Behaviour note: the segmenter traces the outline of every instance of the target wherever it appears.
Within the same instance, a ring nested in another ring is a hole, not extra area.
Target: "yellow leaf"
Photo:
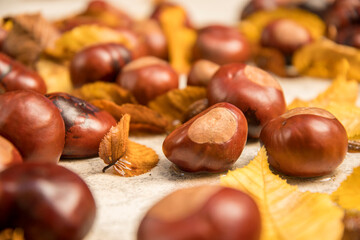
[[[342,207],[349,210],[355,209],[359,211],[360,211],[360,167],[358,167],[353,170],[353,173],[349,176],[348,176],[346,180],[342,182],[340,186],[336,191],[332,193],[331,198],[336,202]]]
[[[345,59],[349,62],[350,68],[347,74],[347,78],[356,80],[360,82],[360,52],[358,49],[348,46],[338,44],[330,40],[324,38],[320,39],[301,48],[295,52],[293,57],[292,62],[294,66],[300,74],[317,77],[329,78],[333,78],[339,74],[337,66],[342,59]]]
[[[70,93],[73,89],[68,68],[64,65],[62,65],[53,61],[45,59],[40,59],[36,64],[36,68],[38,73],[44,80],[46,84],[48,93],[55,92],[63,92]]]
[[[110,42],[115,43],[119,43],[123,44],[131,49],[130,43],[125,36],[117,31],[107,27],[96,25],[81,25],[65,33],[55,42],[55,46],[52,48],[46,49],[46,53],[54,57],[59,58],[70,59],[79,51],[88,46],[100,43],[105,43]]]
[[[174,7],[168,7],[163,10],[160,17],[160,21],[165,34],[168,41],[169,55],[171,65],[180,73],[187,73],[190,67],[193,46],[196,40],[196,31],[192,29],[185,26],[185,22],[186,16],[185,10],[180,7],[176,6]]]
[[[270,171],[264,146],[255,158],[246,167],[229,172],[226,176],[221,178],[221,185],[235,188],[247,193],[254,198],[258,205],[262,216],[262,229],[261,240],[298,240],[321,239],[332,240],[341,239],[344,227],[342,221],[344,213],[341,209],[334,205],[329,195],[320,193],[300,192],[297,186],[291,186],[284,180]]]

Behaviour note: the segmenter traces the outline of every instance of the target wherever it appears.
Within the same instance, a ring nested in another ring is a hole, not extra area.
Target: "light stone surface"
[[[162,143],[165,136],[148,136],[146,137],[131,137],[132,140],[153,148],[159,156],[159,164],[150,172],[137,177],[127,178],[121,177],[111,170],[105,173],[100,172],[105,165],[101,159],[97,158],[82,160],[66,161],[62,160],[60,164],[76,172],[86,181],[93,193],[97,203],[97,217],[94,225],[86,240],[135,240],[137,228],[142,217],[153,204],[167,194],[177,189],[203,184],[218,184],[220,176],[226,174],[192,174],[179,171],[165,158],[162,152]],[[202,25],[206,23],[213,23],[217,22],[228,24],[234,23],[238,16],[238,11],[245,1],[235,0],[185,0],[176,2],[182,2],[190,12],[195,23]],[[0,16],[18,13],[40,11],[47,17],[55,19],[74,13],[82,8],[87,0],[53,0],[49,1],[43,0],[0,0]],[[341,166],[331,175],[319,178],[303,179],[285,177],[290,184],[296,184],[303,191],[332,193],[352,170],[355,166],[360,166],[360,154],[349,153]],[[329,81],[306,78],[296,79],[279,79],[280,83],[284,90],[286,99],[288,103],[295,97],[300,97],[304,99],[311,99],[326,88],[330,83]],[[150,10],[150,0],[112,0],[112,2],[128,11],[136,17],[142,17],[148,14]],[[258,143],[248,143],[234,168],[242,167],[255,157],[260,147]]]

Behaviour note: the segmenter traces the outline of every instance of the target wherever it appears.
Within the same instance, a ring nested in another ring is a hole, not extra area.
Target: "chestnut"
[[[267,24],[264,28],[262,32],[261,38],[261,42],[262,46],[267,47],[273,48],[277,49],[286,55],[291,55],[298,49],[305,45],[310,43],[312,40],[311,34],[305,27],[294,21],[289,19],[276,19]]]
[[[8,33],[5,29],[0,26],[0,53],[2,50],[2,46],[4,41],[8,34]]]
[[[219,186],[204,185],[195,187],[178,190],[170,194],[151,207],[143,218],[138,228],[137,237],[138,240],[156,240],[161,239],[184,240],[194,239],[201,240],[209,239],[226,240],[256,240],[260,239],[261,225],[261,219],[259,210],[255,202],[250,196],[243,192],[235,189]]]
[[[144,20],[137,23],[133,26],[134,31],[141,35],[143,38],[145,43],[146,43],[148,55],[152,56],[166,60],[168,57],[168,46],[167,39],[159,23],[156,21],[152,19],[146,19],[148,20]]]
[[[202,86],[206,87],[208,84],[211,78],[219,68],[220,66],[217,64],[213,62],[203,59],[196,61],[192,66],[189,73],[188,78],[187,85],[196,86]]]
[[[67,169],[58,165],[46,163],[22,163],[8,168],[0,173],[0,231],[9,228],[21,228],[24,232],[25,239],[30,240],[78,240],[83,239],[91,227],[94,221],[96,212],[95,201],[89,189],[83,180],[79,176]]]
[[[170,90],[178,88],[178,75],[172,67],[166,62],[160,59],[153,57],[149,56],[147,57],[139,58],[126,65],[117,79],[117,83],[122,87],[129,90],[132,93],[139,103],[146,104],[158,96],[163,94]]]
[[[71,61],[70,66],[70,73],[72,82],[74,87],[78,87],[86,83],[100,81],[114,82],[117,76],[121,70],[124,65],[132,60],[132,55],[129,49],[122,45],[113,43],[102,43],[104,44],[93,45],[82,50],[75,55]]]
[[[132,59],[135,59],[148,55],[148,47],[145,40],[146,40],[141,34],[127,28],[116,28],[115,30],[119,33],[120,33],[128,47],[131,53]]]
[[[221,65],[229,63],[238,62],[243,62],[249,59],[251,55],[250,52],[250,46],[247,40],[236,28],[220,25],[211,25],[198,30],[198,36],[194,45],[193,53],[193,57],[195,60],[202,59],[206,59]]]
[[[107,112],[98,108],[82,99],[77,98],[66,93],[52,93],[46,95],[60,111],[62,117],[65,123],[65,145],[62,154],[62,158],[81,158],[97,156],[100,142],[104,137],[111,127],[116,125],[116,120]]]
[[[190,172],[198,172],[202,171],[213,172],[222,172],[228,170],[236,161],[239,157],[245,145],[247,138],[247,133],[248,129],[246,120],[243,114],[238,108],[231,104],[227,103],[218,103],[202,112],[176,129],[167,136],[164,141],[162,146],[164,155],[182,170]]]
[[[263,128],[260,135],[260,142],[266,148],[270,165],[277,170],[287,175],[302,177],[311,177],[322,176],[330,173],[338,167],[344,159],[347,151],[348,140],[346,131],[340,122],[330,113],[322,108],[296,108],[289,111],[284,114],[273,119],[266,124]]]
[[[23,160],[19,152],[13,144],[6,139],[0,136],[0,172],[9,167],[13,165],[18,164],[23,162]]]
[[[63,150],[65,139],[65,127],[59,111],[48,99],[41,94],[28,90],[19,90],[3,93],[0,97],[0,135],[12,142],[19,151],[25,162],[44,162],[57,163]]]
[[[249,129],[249,138],[258,138],[262,127],[267,122],[273,118],[285,113],[286,109],[286,105],[284,95],[281,87],[277,81],[268,73],[256,67],[239,63],[223,65],[214,75],[210,81],[207,88],[207,95],[210,105],[220,102],[228,102],[233,104],[239,108],[244,114],[247,120]]]
[[[337,33],[335,40],[336,42],[341,44],[350,46],[358,48],[360,48],[360,26],[356,24],[352,25],[350,25],[339,30]]]
[[[21,90],[32,90],[40,93],[45,94],[47,90],[46,85],[44,81],[39,74],[34,71],[29,69],[24,65],[12,59],[6,55],[0,52],[0,89],[4,92],[8,91]]]

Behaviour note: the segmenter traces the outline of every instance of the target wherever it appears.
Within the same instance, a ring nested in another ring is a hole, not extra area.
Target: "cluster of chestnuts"
[[[347,151],[347,134],[340,122],[326,110],[314,108],[299,108],[286,112],[286,104],[282,88],[275,78],[265,71],[245,63],[251,56],[250,42],[235,28],[222,25],[209,25],[197,30],[197,36],[192,51],[193,64],[188,75],[187,85],[200,86],[207,88],[206,100],[197,104],[200,110],[166,137],[162,146],[164,155],[180,169],[189,172],[206,172],[217,173],[229,170],[239,158],[248,139],[260,140],[267,150],[270,165],[276,170],[287,175],[302,177],[324,176],[335,170],[344,159]],[[100,142],[116,121],[111,114],[65,92],[46,93],[46,82],[33,70],[28,68],[4,53],[0,53],[0,176],[0,231],[7,228],[22,228],[26,239],[82,239],[90,229],[95,217],[95,201],[85,182],[76,174],[57,164],[60,158],[80,159],[97,156]],[[101,24],[88,17],[107,10],[120,20],[112,27],[122,33],[131,47],[116,43],[103,43],[87,47],[76,53],[69,63],[69,71],[74,87],[97,81],[113,82],[132,93],[140,105],[145,105],[157,97],[171,90],[179,88],[179,75],[167,61],[169,57],[167,40],[159,22],[161,11],[176,4],[160,2],[146,21],[136,22],[125,13],[100,0],[90,2],[84,14],[69,19],[57,27],[62,33],[82,24]],[[202,186],[177,191],[164,198],[148,211],[139,225],[138,240],[165,239],[183,240],[188,239],[239,239],[256,240],[260,237],[261,219],[258,207],[250,196],[238,190],[217,186]],[[261,36],[261,46],[279,49],[286,57],[313,40],[307,29],[290,20],[278,19],[265,26]],[[356,19],[344,17],[346,11],[335,8],[340,1],[336,1],[327,13],[329,24],[338,30],[337,41],[356,46],[358,39],[348,37],[349,27]],[[245,9],[244,16],[266,7],[265,1],[254,0]],[[0,27],[0,50],[7,33]],[[188,15],[183,25],[195,29]],[[340,21],[334,22],[332,16],[339,11]],[[272,0],[274,6],[286,1]],[[291,36],[283,32],[292,32]]]

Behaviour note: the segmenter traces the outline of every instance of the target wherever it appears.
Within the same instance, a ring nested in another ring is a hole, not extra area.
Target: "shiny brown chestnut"
[[[311,177],[322,176],[330,173],[338,167],[344,159],[346,154],[348,141],[346,131],[340,122],[330,113],[324,109],[316,108],[295,108],[278,117],[268,122],[263,128],[260,135],[260,141],[266,148],[270,165],[282,173],[293,176],[304,177]]]
[[[70,64],[70,73],[72,82],[74,87],[78,87],[86,83],[100,81],[114,82],[117,76],[125,64],[126,64],[132,60],[132,55],[129,49],[122,45],[113,43],[105,43],[91,46],[84,49],[77,53],[73,58]]]
[[[58,109],[43,95],[33,91],[27,90],[19,90],[3,93],[0,97],[0,135],[12,142],[19,151],[25,162],[44,162],[57,163],[60,157],[64,147],[65,137],[65,128],[63,120]]]
[[[65,145],[62,154],[62,158],[79,158],[92,157],[98,155],[99,144],[111,127],[116,125],[116,121],[108,112],[101,110],[93,105],[83,100],[66,93],[52,93],[46,95],[60,111],[62,117],[65,123]]]
[[[13,165],[22,163],[24,161],[23,160],[19,152],[13,144],[6,139],[0,136],[0,172],[9,167]]]
[[[193,57],[195,60],[202,59],[206,59],[221,65],[224,64],[236,62],[244,62],[250,58],[250,46],[246,38],[235,28],[222,25],[210,25],[199,30],[197,39],[194,45],[193,53]]]
[[[153,57],[149,56],[147,57],[139,58],[126,65],[117,79],[117,83],[122,87],[129,90],[134,96],[140,104],[146,104],[158,96],[163,94],[170,90],[178,88],[178,75],[172,67],[166,62],[160,59]]]
[[[252,198],[243,192],[235,189],[219,186],[204,185],[175,191],[164,198],[154,205],[146,214],[142,220],[138,229],[137,236],[137,240],[156,240],[161,239],[184,240],[194,239],[199,240],[207,240],[211,239],[224,240],[256,240],[260,239],[261,225],[261,219],[258,207]]]
[[[14,60],[2,53],[0,53],[0,90],[4,92],[8,91],[21,90],[32,90],[40,93],[45,94],[47,90],[44,80],[34,71],[29,69],[21,63]]]
[[[227,103],[218,103],[202,112],[173,131],[164,140],[162,148],[165,156],[182,170],[190,172],[199,172],[203,171],[210,172],[222,172],[228,170],[236,161],[239,157],[245,145],[247,138],[247,133],[248,129],[246,120],[243,114],[238,108],[231,104]]]
[[[152,19],[148,19],[136,23],[133,27],[134,31],[141,35],[142,36],[147,47],[147,51],[148,55],[160,58],[166,60],[168,57],[168,46],[167,39],[159,23],[156,21]]]
[[[335,40],[336,42],[341,44],[350,46],[358,48],[360,48],[360,26],[357,24],[353,24],[355,25],[350,25],[339,30],[337,33]]]
[[[305,45],[311,43],[312,39],[310,32],[303,26],[292,20],[288,19],[277,19],[268,23],[264,28],[261,37],[261,45],[265,47],[269,47],[274,48],[280,50],[283,54],[287,55],[291,55],[298,49]]]
[[[213,62],[203,59],[196,61],[192,66],[189,73],[188,78],[187,85],[196,86],[202,86],[206,87],[208,84],[211,78],[219,68],[220,66],[217,64]]]
[[[135,59],[148,55],[148,47],[145,40],[146,40],[142,35],[128,28],[116,28],[115,30],[119,33],[120,33],[128,47],[131,53],[132,59]]]
[[[220,102],[228,102],[233,104],[243,112],[248,122],[249,132],[249,137],[254,138],[258,138],[262,127],[267,122],[273,118],[285,113],[286,109],[286,105],[284,95],[281,87],[277,81],[268,73],[256,67],[239,63],[223,65],[215,74],[210,81],[207,90],[207,95],[210,105]]]
[[[78,240],[83,239],[91,227],[94,221],[96,212],[95,201],[89,189],[83,180],[79,176],[67,169],[58,165],[46,163],[24,163],[8,168],[0,173],[0,231],[7,228],[21,228],[24,232],[25,239],[30,240]]]

